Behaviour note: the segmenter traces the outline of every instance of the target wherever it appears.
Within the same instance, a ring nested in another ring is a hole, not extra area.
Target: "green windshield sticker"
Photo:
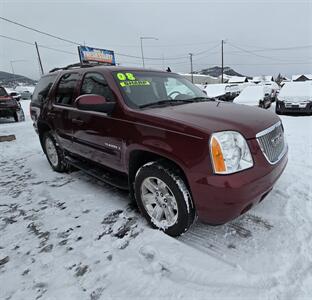
[[[146,80],[143,80],[139,81],[126,81],[120,82],[120,84],[122,87],[133,86],[146,86],[150,85],[150,82]]]
[[[117,77],[120,81],[131,80],[136,80],[135,76],[131,73],[127,72],[128,73],[117,73]]]

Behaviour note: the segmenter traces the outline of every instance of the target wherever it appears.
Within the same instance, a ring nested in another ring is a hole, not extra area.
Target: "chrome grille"
[[[265,156],[268,161],[272,164],[274,164],[278,162],[282,157],[285,154],[287,147],[286,143],[284,139],[284,135],[283,128],[281,122],[277,123],[271,127],[259,133],[258,133],[256,137],[261,149]]]

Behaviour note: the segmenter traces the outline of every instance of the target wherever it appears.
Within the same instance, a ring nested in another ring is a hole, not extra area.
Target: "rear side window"
[[[55,99],[56,103],[62,105],[70,105],[72,104],[74,99],[73,99],[76,86],[77,85],[78,75],[77,73],[70,73],[63,75],[60,80],[56,91],[56,95]]]
[[[8,96],[8,95],[6,91],[3,87],[0,87],[0,96],[4,97],[2,96]]]
[[[56,76],[57,75],[52,75],[48,76],[42,77],[36,86],[32,98],[32,103],[41,104],[46,100],[50,90],[55,80]]]
[[[81,88],[80,95],[89,94],[94,94],[103,96],[110,102],[114,102],[115,98],[113,93],[107,83],[105,79],[101,74],[97,73],[87,73],[84,78],[83,81]]]

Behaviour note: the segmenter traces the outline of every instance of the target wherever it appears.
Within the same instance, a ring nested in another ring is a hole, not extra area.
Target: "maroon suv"
[[[278,116],[265,110],[210,99],[198,88],[178,74],[140,69],[101,66],[62,69],[43,76],[37,86],[32,99],[31,114],[44,151],[50,164],[55,171],[64,172],[72,165],[106,182],[130,191],[130,195],[135,199],[142,213],[153,227],[159,228],[173,236],[179,235],[188,229],[197,214],[200,220],[210,224],[222,224],[242,214],[261,201],[270,191],[287,164],[287,146],[284,140],[283,126]]]

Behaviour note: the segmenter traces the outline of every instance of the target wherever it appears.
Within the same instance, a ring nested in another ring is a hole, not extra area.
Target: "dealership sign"
[[[110,65],[116,65],[115,60],[114,51],[110,50],[94,48],[86,46],[78,46],[78,50],[81,63],[88,62],[93,62],[102,63]]]

